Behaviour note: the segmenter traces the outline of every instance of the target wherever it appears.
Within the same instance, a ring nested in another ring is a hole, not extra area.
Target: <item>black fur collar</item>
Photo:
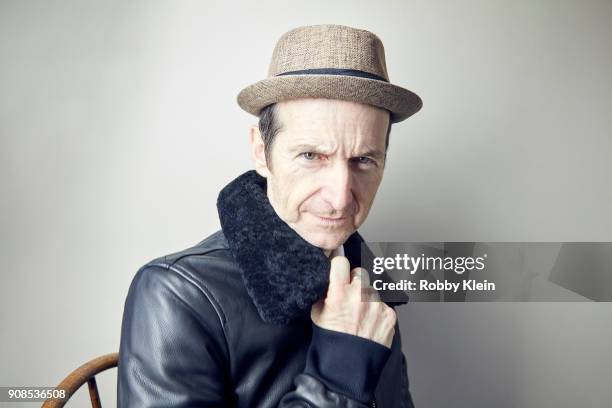
[[[286,324],[297,319],[309,319],[311,305],[323,296],[328,285],[329,279],[330,261],[321,249],[312,245],[302,238],[278,216],[268,200],[266,193],[266,179],[252,170],[241,175],[222,189],[216,202],[222,228],[232,253],[242,271],[242,275],[246,288],[256,307],[261,318],[266,322],[278,324]],[[363,238],[355,231],[344,244],[345,255],[353,268],[361,265],[360,249]]]

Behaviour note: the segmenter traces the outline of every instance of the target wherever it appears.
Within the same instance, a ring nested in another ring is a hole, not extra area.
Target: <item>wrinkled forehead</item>
[[[291,139],[286,139],[290,144],[301,143],[339,144],[348,143],[352,145],[358,144],[377,145],[384,142],[390,119],[390,113],[386,110],[369,105],[354,102],[337,100],[308,98],[279,102],[276,111],[278,120],[281,127],[281,133],[291,134]]]

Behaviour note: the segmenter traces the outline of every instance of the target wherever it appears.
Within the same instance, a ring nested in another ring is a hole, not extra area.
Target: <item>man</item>
[[[362,239],[356,231],[366,218],[383,175],[390,125],[414,114],[422,105],[418,95],[389,83],[382,42],[371,32],[338,25],[299,27],[282,36],[274,51],[268,78],[242,90],[237,101],[244,110],[260,116],[259,125],[249,128],[255,169],[238,177],[220,192],[217,204],[222,229],[193,247],[149,262],[139,270],[131,285],[125,305],[118,370],[118,407],[413,407],[394,305],[361,299],[362,287],[368,287],[368,273],[359,267]]]

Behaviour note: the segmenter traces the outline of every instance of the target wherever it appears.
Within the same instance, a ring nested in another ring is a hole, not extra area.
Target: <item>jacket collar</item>
[[[310,244],[301,237],[278,216],[269,202],[266,192],[266,179],[253,170],[241,175],[222,189],[218,197],[217,206],[222,229],[232,254],[239,266],[248,293],[255,305],[261,318],[266,322],[278,324],[287,324],[298,319],[309,319],[311,305],[324,295],[329,282],[330,261],[321,249]],[[354,232],[344,244],[345,255],[353,268],[361,265],[361,245],[364,241],[358,233]]]

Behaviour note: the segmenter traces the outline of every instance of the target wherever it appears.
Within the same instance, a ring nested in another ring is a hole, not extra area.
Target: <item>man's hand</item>
[[[393,340],[396,317],[395,311],[379,299],[377,293],[369,285],[369,278],[367,272],[362,268],[356,268],[351,271],[348,259],[341,256],[336,256],[331,260],[330,281],[326,297],[313,304],[311,311],[311,319],[316,325],[325,329],[347,333],[369,339],[390,348]],[[369,293],[370,301],[361,300],[362,287]]]

